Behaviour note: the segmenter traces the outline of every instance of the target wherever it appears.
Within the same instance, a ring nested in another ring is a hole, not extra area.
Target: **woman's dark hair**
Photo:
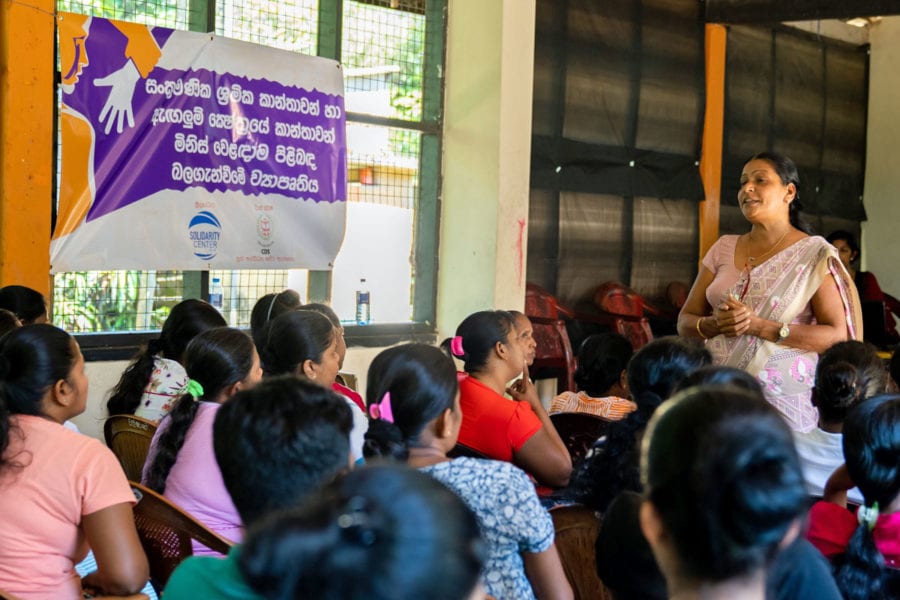
[[[331,306],[323,303],[309,303],[302,306],[301,309],[317,312],[327,317],[335,328],[340,328],[342,325],[338,316]]]
[[[307,360],[311,360],[315,363],[320,363],[324,352],[328,349],[335,339],[335,329],[327,317],[318,312],[306,310],[295,310],[281,315],[273,320],[269,325],[268,337],[262,355],[266,376],[286,374],[296,375],[298,368]]]
[[[438,600],[464,600],[470,597],[477,584],[485,556],[478,523],[474,515],[458,497],[428,475],[400,465],[377,465],[352,471],[325,489],[299,509],[272,516],[250,532],[241,549],[237,565],[250,587],[264,598],[275,600],[291,600],[295,598],[339,598],[345,600],[412,600],[422,598]]]
[[[866,507],[877,506],[885,512],[900,493],[900,395],[879,395],[859,403],[849,410],[844,422],[843,433],[843,448],[846,466],[851,479],[862,493]],[[849,541],[844,562],[837,573],[836,580],[845,600],[881,599],[889,597],[885,589],[885,565],[883,556],[876,547],[872,531],[867,524],[860,524]]]
[[[485,368],[491,353],[498,341],[504,344],[509,344],[508,336],[511,331],[515,332],[515,317],[507,311],[502,310],[480,311],[472,314],[465,318],[456,330],[456,336],[462,337],[463,355],[454,355],[450,348],[452,337],[442,341],[441,347],[446,352],[464,362],[464,371],[471,374],[478,372]]]
[[[10,424],[9,416],[19,414],[36,416],[42,414],[42,399],[57,381],[69,379],[72,368],[78,359],[79,351],[74,339],[67,332],[48,324],[35,324],[17,328],[0,338],[0,469],[17,464],[2,458],[9,441]]]
[[[828,349],[819,360],[816,369],[816,381],[812,393],[822,421],[826,423],[842,423],[851,406],[865,399],[886,392],[888,374],[874,346],[866,342],[846,341],[837,343]]]
[[[845,230],[835,230],[826,237],[826,240],[833,245],[835,241],[843,240],[854,254],[858,256],[860,248],[855,235],[849,231]]]
[[[569,487],[563,495],[602,513],[619,493],[626,490],[641,492],[639,464],[639,441],[652,416],[661,403],[669,397],[680,380],[694,371],[713,362],[711,356],[705,348],[678,337],[663,337],[650,342],[635,353],[627,367],[629,390],[638,408],[623,419],[610,424],[604,444],[594,454],[577,467]]]
[[[16,315],[12,311],[0,308],[0,336],[1,336],[12,330],[22,326],[23,325]]]
[[[227,323],[220,313],[211,305],[204,301],[196,299],[188,299],[174,305],[163,326],[159,338],[150,341],[123,373],[119,381],[113,389],[107,402],[108,415],[133,414],[140,404],[141,397],[153,373],[155,356],[161,353],[163,358],[178,362],[182,361],[187,346],[197,335],[212,328],[225,327]]]
[[[805,233],[812,235],[813,230],[809,223],[802,217],[801,213],[803,206],[800,200],[800,182],[798,170],[793,160],[786,156],[773,152],[761,152],[749,158],[745,163],[755,160],[765,160],[771,164],[784,185],[793,183],[796,189],[795,196],[789,205],[789,219],[792,226]]]
[[[23,324],[32,324],[36,319],[47,316],[47,307],[45,298],[40,292],[21,285],[10,285],[0,288],[0,307],[11,311]]]
[[[187,393],[176,400],[172,409],[164,419],[165,430],[159,435],[156,444],[156,452],[146,472],[146,486],[161,494],[165,492],[167,478],[197,413],[200,399],[214,401],[226,388],[246,378],[252,369],[255,350],[252,340],[247,334],[237,329],[222,327],[203,332],[192,340],[185,351],[185,369],[190,379],[200,384],[203,389],[203,395],[197,398]]]
[[[251,389],[240,391],[217,411],[213,429],[213,443],[215,455],[226,488],[245,526],[249,527],[270,512],[297,506],[309,495],[349,467],[350,447],[349,437],[352,427],[352,413],[345,400],[330,390],[290,375],[266,378]]]
[[[700,368],[686,375],[674,388],[673,393],[683,391],[692,387],[704,385],[730,385],[747,391],[764,398],[762,387],[758,379],[746,371],[738,368],[718,365],[709,365]]]
[[[302,303],[299,293],[291,289],[286,289],[281,292],[265,294],[255,304],[251,312],[250,321],[251,335],[258,350],[261,354],[267,338],[268,324],[275,318],[287,312],[300,308]]]
[[[582,343],[578,353],[578,360],[574,375],[575,382],[580,390],[584,391],[591,396],[599,397],[606,395],[611,387],[618,382],[621,374],[626,368],[634,352],[631,343],[623,336],[613,333],[604,333],[589,336]]]
[[[4,308],[17,316],[23,325],[29,325],[37,319],[47,316],[47,301],[41,293],[23,285],[8,285],[0,288],[0,308]]]
[[[670,400],[655,416],[648,429],[644,447],[642,471],[646,497],[656,509],[673,543],[683,577],[704,581],[721,581],[748,574],[764,566],[776,554],[789,529],[802,517],[807,501],[799,459],[796,453],[791,431],[775,409],[756,394],[731,386],[704,386],[686,390]]]
[[[417,444],[418,438],[425,426],[447,410],[453,408],[458,389],[455,365],[440,349],[424,344],[406,344],[386,349],[376,356],[368,369],[366,396],[368,406],[381,402],[389,391],[394,423],[381,419],[370,420],[363,450],[366,458],[385,457],[404,462],[408,456],[408,448]]]

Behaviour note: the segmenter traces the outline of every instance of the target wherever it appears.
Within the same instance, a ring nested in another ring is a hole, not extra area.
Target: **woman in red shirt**
[[[525,349],[518,339],[514,316],[508,311],[478,311],[466,318],[457,328],[456,336],[445,341],[443,346],[464,363],[465,374],[460,374],[460,405],[464,414],[458,442],[495,459],[511,462],[529,473],[541,484],[554,487],[567,485],[572,469],[569,453],[550,420],[528,375]],[[507,382],[522,376],[507,388]],[[504,398],[506,392],[514,399]]]

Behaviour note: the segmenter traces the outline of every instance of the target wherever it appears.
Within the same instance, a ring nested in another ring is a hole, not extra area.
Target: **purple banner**
[[[163,190],[181,191],[194,186],[211,192],[236,191],[249,195],[272,194],[318,202],[333,202],[346,200],[346,141],[343,97],[268,80],[212,71],[205,68],[167,69],[154,66],[147,76],[135,77],[131,105],[134,127],[128,126],[128,115],[109,112],[117,82],[108,83],[123,72],[123,57],[129,55],[128,38],[108,20],[95,19],[82,42],[90,67],[84,69],[75,88],[63,96],[63,104],[84,116],[93,128],[94,199],[86,216],[87,223]],[[155,27],[152,31],[156,43],[163,48],[172,31]],[[110,86],[109,94],[97,92]]]

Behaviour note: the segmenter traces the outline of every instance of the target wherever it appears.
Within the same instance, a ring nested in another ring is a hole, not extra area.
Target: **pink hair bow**
[[[461,357],[465,354],[463,347],[463,340],[461,336],[458,335],[451,339],[450,346],[451,352],[454,356]]]
[[[379,403],[370,405],[369,408],[369,413],[372,418],[383,420],[389,423],[394,423],[390,399],[390,392],[388,391],[383,395],[382,399]]]

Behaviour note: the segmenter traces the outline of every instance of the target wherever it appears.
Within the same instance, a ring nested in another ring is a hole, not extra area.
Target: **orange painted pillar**
[[[53,162],[54,48],[54,0],[3,0],[0,4],[0,285],[17,284],[25,285],[48,295],[50,290],[49,265]]]
[[[713,25],[707,24],[705,34],[706,107],[700,169],[706,198],[699,205],[699,246],[701,260],[719,235],[721,176],[722,167],[724,111],[726,41],[726,28],[721,25]]]

